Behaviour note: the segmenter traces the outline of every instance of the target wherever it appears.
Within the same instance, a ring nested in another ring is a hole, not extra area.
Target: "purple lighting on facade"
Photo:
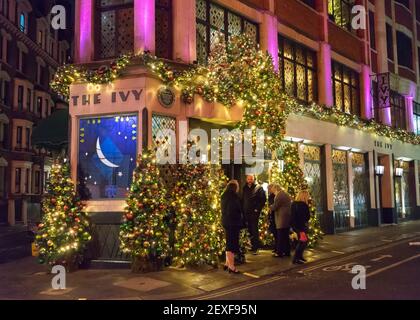
[[[154,53],[155,45],[154,46],[155,39],[155,31],[154,27],[155,23],[155,0],[135,0],[134,5],[134,12],[135,16],[134,20],[135,26],[135,51],[138,52],[148,50]]]
[[[93,0],[86,0],[82,1],[77,1],[79,8],[77,14],[79,17],[79,34],[78,53],[77,51],[79,63],[89,62],[91,58],[92,46],[92,36],[93,32],[92,27],[92,18]]]

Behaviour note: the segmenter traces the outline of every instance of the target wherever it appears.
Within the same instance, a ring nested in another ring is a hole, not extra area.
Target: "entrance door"
[[[355,225],[356,228],[368,227],[368,213],[369,191],[369,184],[368,173],[365,156],[364,154],[357,153],[353,153],[352,161],[353,177],[353,195],[354,203]]]
[[[337,232],[348,230],[350,229],[350,205],[349,198],[348,175],[347,156],[347,152],[339,150],[333,150],[332,160],[333,160],[334,191],[333,195],[334,205],[334,212],[335,228]]]

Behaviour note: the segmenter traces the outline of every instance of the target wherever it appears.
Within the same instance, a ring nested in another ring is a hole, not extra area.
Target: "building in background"
[[[34,0],[0,0],[0,162],[0,224],[17,225],[39,221],[40,207],[40,201],[48,176],[49,167],[51,162],[51,151],[41,146],[32,145],[32,134],[39,122],[48,117],[57,109],[69,107],[63,100],[52,93],[49,87],[49,83],[57,68],[65,62],[70,62],[69,57],[72,51],[72,11],[74,4],[70,1]],[[66,8],[70,29],[57,31],[51,27],[51,7],[56,4],[63,4]]]
[[[178,65],[205,62],[218,34],[222,33],[228,42],[230,35],[246,32],[271,54],[281,77],[283,91],[303,102],[337,107],[346,113],[419,134],[420,123],[419,56],[420,1],[408,0],[304,0],[242,0],[76,0],[75,25],[75,62],[91,68],[97,68],[124,53],[147,50]],[[135,94],[122,101],[112,102],[104,99],[98,104],[90,103],[89,96],[95,93],[87,84],[74,84],[71,88],[71,96],[70,113],[72,126],[70,155],[74,179],[86,185],[91,193],[87,208],[99,229],[118,240],[118,224],[121,220],[124,205],[123,192],[129,186],[134,157],[142,148],[156,143],[156,132],[163,128],[179,130],[179,121],[187,120],[190,128],[210,129],[233,124],[241,118],[241,108],[237,105],[228,110],[217,103],[209,104],[197,96],[191,105],[183,103],[177,91],[173,104],[166,105],[158,98],[162,83],[142,65],[131,65],[112,87],[113,92],[143,92],[137,100]],[[291,115],[287,123],[287,142],[298,143],[305,174],[316,202],[324,231],[330,233],[370,226],[393,223],[420,217],[420,147],[381,136],[305,116]],[[366,8],[367,29],[354,31],[351,26],[353,5],[362,5]],[[108,240],[99,250],[98,257],[119,259],[118,245]],[[242,179],[243,167],[232,165],[225,169],[232,178]],[[102,157],[97,156],[98,143]]]

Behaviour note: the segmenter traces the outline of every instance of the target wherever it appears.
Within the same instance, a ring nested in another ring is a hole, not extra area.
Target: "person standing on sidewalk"
[[[277,235],[277,233],[275,223],[274,212],[271,210],[270,209],[269,216],[269,230],[273,235],[274,239],[276,239]],[[268,187],[268,204],[270,208],[274,203],[275,196],[274,189],[274,184],[270,184]],[[276,253],[276,249],[274,246],[273,253]]]
[[[246,178],[246,183],[243,188],[242,197],[243,208],[247,222],[248,230],[249,231],[252,248],[251,250],[254,255],[257,255],[260,244],[258,226],[260,216],[261,212],[265,205],[266,201],[266,195],[264,189],[259,185],[255,184],[255,177],[252,175],[248,175]]]
[[[235,253],[239,253],[240,249],[239,243],[240,231],[244,224],[244,220],[240,198],[238,194],[239,190],[239,183],[235,180],[231,180],[228,184],[221,198],[222,224],[225,230],[226,244],[226,263],[224,267],[224,270],[234,274],[240,273],[235,266]]]
[[[274,191],[275,197],[273,205],[269,208],[274,212],[275,223],[277,232],[275,248],[275,257],[279,257],[290,256],[291,249],[289,235],[290,228],[291,206],[291,199],[289,195],[278,185],[274,185]]]
[[[296,248],[295,255],[293,261],[294,264],[302,264],[306,261],[303,256],[304,251],[307,245],[308,240],[308,236],[307,236],[309,228],[310,213],[309,204],[310,195],[307,190],[303,190],[298,193],[296,198],[291,207],[291,225],[293,229],[298,235],[299,240]]]

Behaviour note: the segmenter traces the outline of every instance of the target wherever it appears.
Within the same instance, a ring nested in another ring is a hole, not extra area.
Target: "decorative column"
[[[375,0],[375,23],[377,56],[378,73],[384,73],[388,72],[388,62],[386,28],[386,21],[385,4],[385,0]]]
[[[25,199],[23,199],[22,202],[22,217],[23,223],[26,227],[28,224],[28,201]]]
[[[277,28],[278,22],[276,17],[273,13],[269,12],[264,12],[263,15],[262,22],[260,30],[260,35],[261,49],[268,52],[272,57],[275,70],[278,71],[279,66],[279,62],[278,49],[279,51],[278,42],[278,33]]]
[[[318,55],[318,62],[319,70],[318,74],[319,94],[319,102],[321,105],[325,105],[330,107],[334,105],[333,96],[332,76],[331,55],[331,47],[328,43],[324,42],[320,42],[320,47]]]
[[[361,102],[361,113],[363,118],[367,119],[371,119],[373,116],[372,109],[371,78],[370,79],[371,73],[371,69],[369,65],[362,65],[361,70],[361,95],[362,93]]]
[[[335,234],[334,209],[334,203],[333,199],[334,187],[333,174],[332,151],[332,146],[328,144],[323,147],[323,158],[324,168],[323,172],[325,180],[325,191],[324,193],[326,197],[326,208],[324,213],[322,217],[322,221],[321,222],[323,230],[326,234]]]
[[[14,226],[15,224],[15,200],[11,199],[9,200],[8,201],[8,222],[10,226]]]
[[[368,210],[368,222],[369,226],[378,226],[380,221],[379,214],[380,207],[379,202],[380,204],[379,198],[380,194],[379,193],[379,181],[375,174],[375,170],[377,163],[376,152],[371,150],[368,154],[369,185],[370,197],[370,204]]]
[[[173,5],[173,48],[174,60],[181,61],[187,63],[192,63],[197,60],[196,49],[196,7],[195,0],[173,0],[172,7]]]
[[[75,63],[87,63],[93,60],[94,54],[94,0],[76,0],[75,19]]]
[[[137,53],[144,51],[149,51],[154,54],[155,52],[155,0],[134,0],[134,52]]]
[[[382,215],[382,220],[381,220],[383,224],[392,224],[397,222],[395,218],[395,204],[394,181],[394,172],[393,157],[390,155],[384,155],[380,157],[379,164],[384,166],[384,174],[381,178],[381,191]]]
[[[348,152],[346,153],[347,157],[347,166],[348,178],[349,194],[350,214],[350,227],[353,228],[355,227],[355,220],[354,199],[354,193],[353,174],[352,156],[353,156],[352,152]]]

